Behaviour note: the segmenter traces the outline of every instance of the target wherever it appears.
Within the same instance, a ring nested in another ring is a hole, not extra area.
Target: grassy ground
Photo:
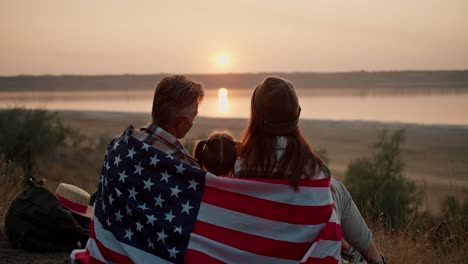
[[[348,163],[355,158],[370,155],[370,146],[375,140],[378,133],[383,129],[393,129],[404,128],[408,136],[402,147],[402,153],[407,165],[406,176],[414,180],[426,190],[425,208],[436,214],[440,209],[440,203],[445,196],[450,194],[462,199],[467,196],[468,182],[468,127],[450,127],[354,122],[341,122],[304,120],[300,125],[313,148],[327,150],[330,160],[330,168],[335,176],[343,178]],[[105,146],[109,139],[121,133],[127,125],[132,124],[137,127],[144,125],[149,119],[149,114],[63,111],[59,113],[65,124],[71,126],[79,133],[53,156],[42,160],[36,172],[36,178],[46,178],[49,188],[54,190],[60,182],[68,182],[81,187],[91,193],[95,191],[103,159]],[[393,263],[463,263],[467,257],[468,240],[465,226],[450,226],[442,238],[436,238],[435,231],[439,226],[430,225],[424,226],[424,219],[413,219],[404,233],[389,229],[379,221],[369,223],[373,231],[377,243],[384,253],[389,256]],[[199,138],[204,138],[214,130],[229,130],[238,138],[248,122],[244,119],[219,119],[197,118],[194,127],[184,140],[187,146],[191,146],[192,141]],[[0,263],[62,263],[67,254],[35,254],[9,248],[4,233],[0,229]],[[0,213],[4,212],[12,198],[21,190],[21,172],[0,160]]]

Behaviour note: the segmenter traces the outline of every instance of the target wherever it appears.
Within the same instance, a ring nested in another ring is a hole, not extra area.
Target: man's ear
[[[176,137],[179,138],[183,137],[188,130],[189,128],[186,127],[190,126],[190,123],[187,117],[183,116],[177,116],[175,120],[175,127],[177,135]]]
[[[182,115],[176,117],[176,125],[177,129],[180,129],[184,127],[182,126],[185,126],[188,121],[187,118],[188,120],[188,118]]]

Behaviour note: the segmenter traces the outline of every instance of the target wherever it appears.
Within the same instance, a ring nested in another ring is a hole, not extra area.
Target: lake
[[[448,92],[437,91],[408,93],[404,92],[374,92],[344,89],[301,89],[297,91],[302,110],[300,118],[307,119],[340,120],[353,120],[448,125],[468,125],[468,91]],[[51,110],[81,110],[104,111],[151,112],[153,90],[116,90],[114,91],[51,91],[29,92],[0,92],[0,108],[19,106],[30,108],[42,107]],[[222,97],[218,96],[218,90],[207,90],[204,100],[199,108],[199,115],[208,117],[247,118],[250,113],[250,100],[253,89],[227,89]]]

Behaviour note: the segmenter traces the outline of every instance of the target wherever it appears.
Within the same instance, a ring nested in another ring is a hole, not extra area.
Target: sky
[[[143,0],[135,1],[112,0],[0,0],[0,76],[24,74],[117,74],[258,72],[325,72],[348,71],[468,69],[468,0],[399,0],[387,1],[365,0],[303,0],[278,1],[272,0],[248,0],[228,1],[218,0],[174,1]]]

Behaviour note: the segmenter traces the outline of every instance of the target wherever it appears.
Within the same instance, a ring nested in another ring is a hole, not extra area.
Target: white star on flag
[[[171,197],[174,196],[177,198],[178,198],[178,194],[183,190],[178,189],[178,185],[177,184],[174,188],[170,188],[171,192]]]
[[[175,215],[172,214],[172,209],[169,213],[165,214],[165,220],[167,220],[172,223],[172,221],[175,216]]]
[[[148,237],[147,242],[148,240],[148,248],[152,248],[154,251],[155,247],[154,249],[154,243],[152,242],[151,241]]]
[[[135,167],[135,173],[134,171],[135,175],[137,172],[140,176],[142,174],[143,166],[142,168],[141,163],[138,163],[138,165],[134,165]]]
[[[132,211],[128,204],[125,206],[125,207],[128,215],[132,215]]]
[[[143,204],[138,206],[138,208],[142,209],[143,211],[149,209],[147,208],[145,203],[143,203]]]
[[[197,182],[196,181],[193,177],[190,181],[189,179],[189,184],[190,184],[188,188],[188,189],[193,188],[196,192],[196,186],[200,184]]]
[[[161,232],[157,232],[158,237],[157,241],[163,241],[161,242],[165,243],[165,238],[169,236],[164,233],[164,229],[163,228]]]
[[[149,189],[147,190],[151,191],[151,186],[155,184],[151,182],[151,178],[150,177],[147,181],[143,181],[144,185],[144,189]]]
[[[114,151],[118,149],[117,148],[119,145],[119,141],[116,141],[113,148]]]
[[[163,172],[161,174],[162,177],[160,181],[166,181],[164,182],[168,183],[168,181],[171,176],[171,175],[167,173],[167,171]]]
[[[168,249],[169,255],[170,253],[170,258],[176,258],[176,255],[179,251],[176,250],[175,245],[172,249]]]
[[[116,212],[118,213],[115,214],[116,218],[116,222],[117,221],[121,222],[122,217],[123,217],[120,212],[120,210]]]
[[[131,229],[125,230],[126,234],[125,234],[124,238],[128,238],[130,241],[132,236],[133,236],[134,232],[131,231]]]
[[[130,157],[132,160],[135,153],[136,155],[136,153],[133,147],[131,147],[133,148],[128,150],[129,153],[128,153],[127,157]]]
[[[131,190],[129,190],[129,199],[132,198],[135,200],[136,200],[136,194],[137,196],[138,192],[136,192],[134,187],[133,186]]]
[[[179,173],[183,175],[183,170],[184,172],[185,168],[184,169],[182,163],[181,163],[177,166],[175,166],[177,171],[175,172],[178,173]]]
[[[152,157],[150,157],[151,160],[150,165],[157,166],[157,165],[160,160],[158,159],[156,154]]]
[[[121,161],[120,155],[116,156],[114,161],[114,165],[118,166],[118,165]]]
[[[155,215],[147,215],[147,220],[148,218],[147,224],[150,224],[154,226],[154,221],[158,219],[153,216]]]
[[[138,220],[136,223],[137,228],[136,226],[136,230],[140,232],[141,232],[143,227],[144,227]]]
[[[147,151],[149,150],[147,149],[151,146],[145,143],[143,143],[142,149],[143,149]]]
[[[180,226],[176,227],[175,226],[174,233],[176,233],[182,234],[182,227]]]
[[[156,206],[160,206],[161,208],[163,207],[162,204],[165,200],[163,199],[162,198],[160,193],[159,196],[155,198],[154,197],[156,204]]]
[[[129,176],[125,174],[125,170],[123,170],[123,171],[119,173],[119,181],[121,181],[125,183],[125,179]]]
[[[186,204],[183,204],[181,205],[183,208],[181,212],[182,213],[187,212],[185,213],[189,214],[189,210],[193,208],[193,206],[190,206],[189,201],[187,201]]]

